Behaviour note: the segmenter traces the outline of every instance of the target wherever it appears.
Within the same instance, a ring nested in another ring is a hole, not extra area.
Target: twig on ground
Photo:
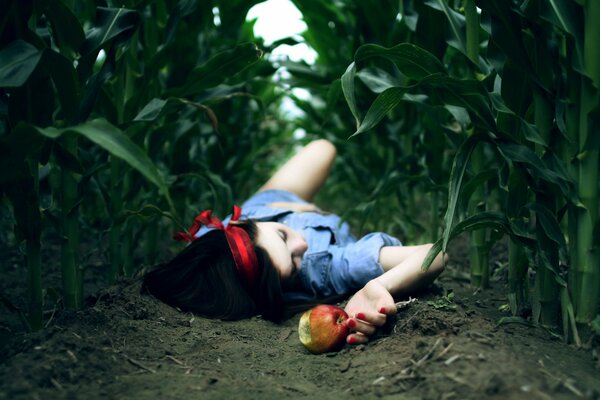
[[[127,360],[132,364],[142,369],[152,373],[156,373],[156,371],[155,370],[144,365],[138,361],[132,358],[128,357],[127,356]]]
[[[431,348],[420,360],[416,362],[415,366],[419,366],[423,364],[426,361],[431,358],[431,357],[439,345],[440,345],[442,338],[438,338],[434,344]]]
[[[65,389],[63,387],[56,379],[52,378],[51,378],[50,381],[54,387],[61,391]]]
[[[179,365],[186,365],[181,361],[172,356],[168,355],[167,355],[164,357],[174,362]]]
[[[449,350],[453,345],[453,343],[451,343],[443,349],[435,358],[435,360],[437,360],[444,356]]]
[[[451,364],[459,358],[460,358],[460,355],[458,354],[456,354],[447,359],[444,363],[445,365],[449,365]]]
[[[417,299],[415,298],[409,297],[409,300],[397,302],[395,304],[398,312],[405,308],[406,308],[412,304],[413,303],[417,301]]]

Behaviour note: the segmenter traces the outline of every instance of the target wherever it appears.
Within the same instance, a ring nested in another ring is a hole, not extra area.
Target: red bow
[[[188,232],[178,232],[172,237],[176,240],[186,242],[191,242],[197,239],[196,234],[203,225],[224,231],[228,244],[233,256],[235,265],[238,271],[244,280],[251,287],[255,285],[258,275],[258,263],[253,244],[245,230],[230,223],[239,220],[242,211],[240,207],[234,205],[232,217],[229,224],[225,227],[220,219],[212,216],[212,210],[206,210],[199,214],[194,220],[193,224],[188,230]]]

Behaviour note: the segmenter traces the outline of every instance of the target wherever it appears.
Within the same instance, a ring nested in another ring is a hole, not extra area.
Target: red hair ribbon
[[[197,239],[196,234],[200,229],[202,225],[224,231],[229,247],[232,253],[236,268],[244,281],[248,283],[251,288],[256,282],[258,274],[258,263],[253,244],[249,236],[245,230],[230,223],[238,221],[241,215],[241,208],[237,206],[233,206],[233,214],[227,226],[223,225],[222,221],[212,215],[212,210],[206,210],[199,214],[194,220],[193,224],[188,230],[188,232],[178,232],[172,237],[176,240],[184,242],[191,242]]]

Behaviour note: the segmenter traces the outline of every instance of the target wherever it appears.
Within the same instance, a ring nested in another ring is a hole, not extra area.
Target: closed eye
[[[284,242],[285,241],[287,240],[287,234],[283,231],[279,231],[280,236]]]

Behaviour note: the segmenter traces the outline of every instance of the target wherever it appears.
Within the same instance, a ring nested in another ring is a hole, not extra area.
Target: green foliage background
[[[200,209],[213,208],[220,216],[250,195],[291,152],[296,143],[291,134],[300,127],[308,133],[302,142],[325,137],[336,144],[340,155],[331,177],[317,201],[350,220],[359,234],[374,230],[391,232],[407,243],[436,241],[435,251],[444,251],[452,238],[464,231],[471,231],[471,273],[473,286],[484,287],[489,283],[488,249],[503,235],[510,236],[507,299],[513,314],[562,331],[564,338],[578,341],[577,326],[588,324],[598,313],[600,286],[598,199],[600,53],[593,43],[600,33],[593,22],[600,18],[599,2],[588,0],[462,0],[337,0],[333,2],[293,0],[308,27],[302,38],[287,38],[268,46],[253,35],[253,21],[246,21],[247,12],[259,0],[140,0],[136,1],[2,0],[0,23],[0,185],[4,221],[16,225],[15,236],[3,232],[5,242],[25,245],[31,299],[26,320],[34,330],[42,325],[41,246],[46,235],[59,234],[61,241],[65,307],[81,307],[85,262],[80,261],[80,241],[88,241],[111,262],[106,273],[108,284],[156,262],[170,247],[166,238],[189,222]],[[269,57],[278,45],[304,41],[319,54],[314,65]],[[289,121],[281,116],[281,103],[289,96],[304,113]],[[312,95],[308,100],[295,97],[293,88],[304,88]]]

